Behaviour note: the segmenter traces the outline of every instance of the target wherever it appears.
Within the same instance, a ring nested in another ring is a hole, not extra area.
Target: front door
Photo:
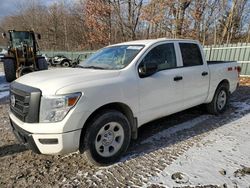
[[[178,64],[175,51],[176,46],[173,42],[163,43],[153,46],[148,52],[140,63],[139,67],[144,65],[144,63],[150,62],[154,62],[158,64],[158,71],[154,74],[150,76],[139,79],[139,99],[140,113],[139,124],[142,124],[154,119],[165,116],[172,113],[179,111],[182,105],[181,103],[182,99],[183,83],[180,76],[179,71]]]

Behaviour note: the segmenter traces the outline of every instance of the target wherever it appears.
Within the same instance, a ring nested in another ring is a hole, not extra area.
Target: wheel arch
[[[228,80],[226,79],[224,79],[222,80],[218,83],[216,87],[213,87],[209,89],[209,94],[205,103],[210,103],[213,99],[214,96],[216,92],[219,87],[219,86],[224,85],[226,86],[230,94],[230,84]]]
[[[227,88],[229,92],[230,90],[230,84],[228,80],[226,79],[225,79],[221,81],[218,85],[216,89],[217,90],[220,85],[225,85]]]
[[[82,152],[84,151],[83,144],[84,146],[83,142],[88,126],[89,128],[90,123],[96,115],[103,112],[107,110],[116,110],[120,112],[126,116],[131,126],[131,138],[133,139],[137,139],[137,119],[134,115],[130,107],[127,105],[123,103],[118,102],[114,102],[114,103],[105,104],[94,111],[87,119],[83,126],[80,138],[80,141],[79,146],[80,152]]]

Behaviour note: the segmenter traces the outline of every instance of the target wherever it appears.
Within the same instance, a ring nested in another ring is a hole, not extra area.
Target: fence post
[[[212,45],[210,46],[209,57],[209,61],[211,61],[211,58],[210,60],[212,51]]]

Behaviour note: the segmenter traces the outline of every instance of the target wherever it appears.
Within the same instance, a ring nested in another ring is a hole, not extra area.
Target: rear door
[[[207,97],[209,86],[209,70],[207,64],[203,60],[202,54],[200,50],[200,46],[196,43],[190,42],[179,42],[179,49],[181,53],[182,63],[183,66],[180,71],[181,71],[183,78],[183,107],[188,108],[199,104],[204,103]]]

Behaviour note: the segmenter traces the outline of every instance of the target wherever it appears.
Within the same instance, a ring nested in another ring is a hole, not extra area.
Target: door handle
[[[183,77],[181,76],[176,76],[175,78],[174,76],[174,81],[178,81],[183,79]]]
[[[204,73],[203,71],[201,75],[204,76],[208,75],[208,72],[204,71]]]

